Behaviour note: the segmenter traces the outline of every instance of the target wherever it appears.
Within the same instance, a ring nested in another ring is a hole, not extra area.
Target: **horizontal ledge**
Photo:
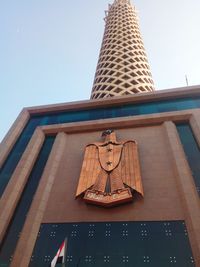
[[[143,103],[152,101],[155,102],[161,100],[166,100],[179,98],[200,96],[200,85],[195,86],[191,86],[172,89],[162,90],[151,92],[140,93],[133,95],[105,98],[80,101],[57,104],[39,106],[23,108],[26,110],[32,115],[38,115],[48,113],[67,111],[88,109],[108,107],[115,105],[122,105],[134,103]]]
[[[79,122],[72,123],[56,124],[45,126],[38,126],[45,134],[50,135],[56,134],[59,132],[63,132],[70,133],[75,132],[90,131],[99,130],[107,128],[119,128],[136,127],[143,126],[158,125],[166,121],[180,122],[189,121],[192,115],[192,110],[186,110],[188,111],[167,112],[163,114],[162,113],[156,114],[147,115],[133,116],[124,117],[108,119],[95,120],[91,121]]]

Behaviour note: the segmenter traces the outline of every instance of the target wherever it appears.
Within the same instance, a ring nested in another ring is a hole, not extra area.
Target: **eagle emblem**
[[[81,171],[78,185],[76,193],[76,198],[83,195],[83,199],[88,203],[108,207],[112,207],[124,203],[132,201],[134,191],[144,196],[141,178],[138,149],[136,141],[132,140],[122,141],[117,141],[115,132],[111,130],[105,130],[102,135],[105,141],[88,144],[86,147]]]

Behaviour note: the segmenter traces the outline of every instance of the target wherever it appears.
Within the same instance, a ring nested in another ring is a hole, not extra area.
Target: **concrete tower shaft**
[[[93,87],[91,95],[91,99],[95,99],[115,96],[119,96],[151,91],[154,91],[154,85],[141,35],[140,32],[137,15],[135,7],[131,5],[130,0],[115,0],[113,4],[109,6],[105,19],[106,24],[100,53],[95,76]]]

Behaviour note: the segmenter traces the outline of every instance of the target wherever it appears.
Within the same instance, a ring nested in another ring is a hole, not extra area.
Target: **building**
[[[182,88],[159,91],[155,91],[117,97],[110,97],[78,102],[29,108],[23,110],[0,145],[0,239],[1,243],[0,254],[0,266],[23,267],[44,267],[50,264],[64,238],[68,239],[67,252],[67,266],[96,266],[100,267],[109,266],[154,266],[167,267],[173,265],[180,267],[200,266],[200,206],[199,202],[200,184],[200,86]],[[114,129],[118,140],[136,140],[138,145],[142,184],[144,189],[144,196],[134,193],[132,202],[110,208],[105,208],[85,203],[82,198],[75,198],[77,188],[83,160],[85,147],[89,144],[101,141],[101,133],[108,129]],[[130,5],[127,1],[117,0],[114,4],[124,4]]]

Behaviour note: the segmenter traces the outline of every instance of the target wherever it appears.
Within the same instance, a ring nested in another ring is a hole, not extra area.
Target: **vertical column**
[[[11,267],[28,267],[32,253],[35,244],[42,220],[48,201],[58,170],[65,148],[66,150],[65,144],[66,145],[66,133],[59,133],[57,136],[54,144],[49,158],[42,176],[39,186],[34,198],[30,209],[23,229],[22,234],[17,245],[12,263],[11,262]]]
[[[6,188],[2,197],[0,200],[0,243],[1,243],[14,213],[20,198],[32,169],[33,166],[36,160],[42,145],[44,141],[44,135],[41,130],[37,129],[34,134],[22,157],[15,170],[9,183]]]
[[[1,150],[0,157],[0,168],[1,168],[5,160],[15,143],[22,132],[30,117],[28,111],[24,110],[23,110],[7,134],[3,140],[0,144],[0,152]]]
[[[190,119],[190,124],[194,134],[200,148],[200,111],[199,109],[197,110],[193,110],[193,112],[191,113],[193,113]]]
[[[196,264],[197,267],[200,266],[200,204],[199,199],[191,173],[190,169],[188,164],[177,132],[176,127],[173,122],[168,121],[164,123],[164,124],[169,145],[171,151],[172,159],[177,180],[177,184],[181,199],[187,227],[190,241]]]

